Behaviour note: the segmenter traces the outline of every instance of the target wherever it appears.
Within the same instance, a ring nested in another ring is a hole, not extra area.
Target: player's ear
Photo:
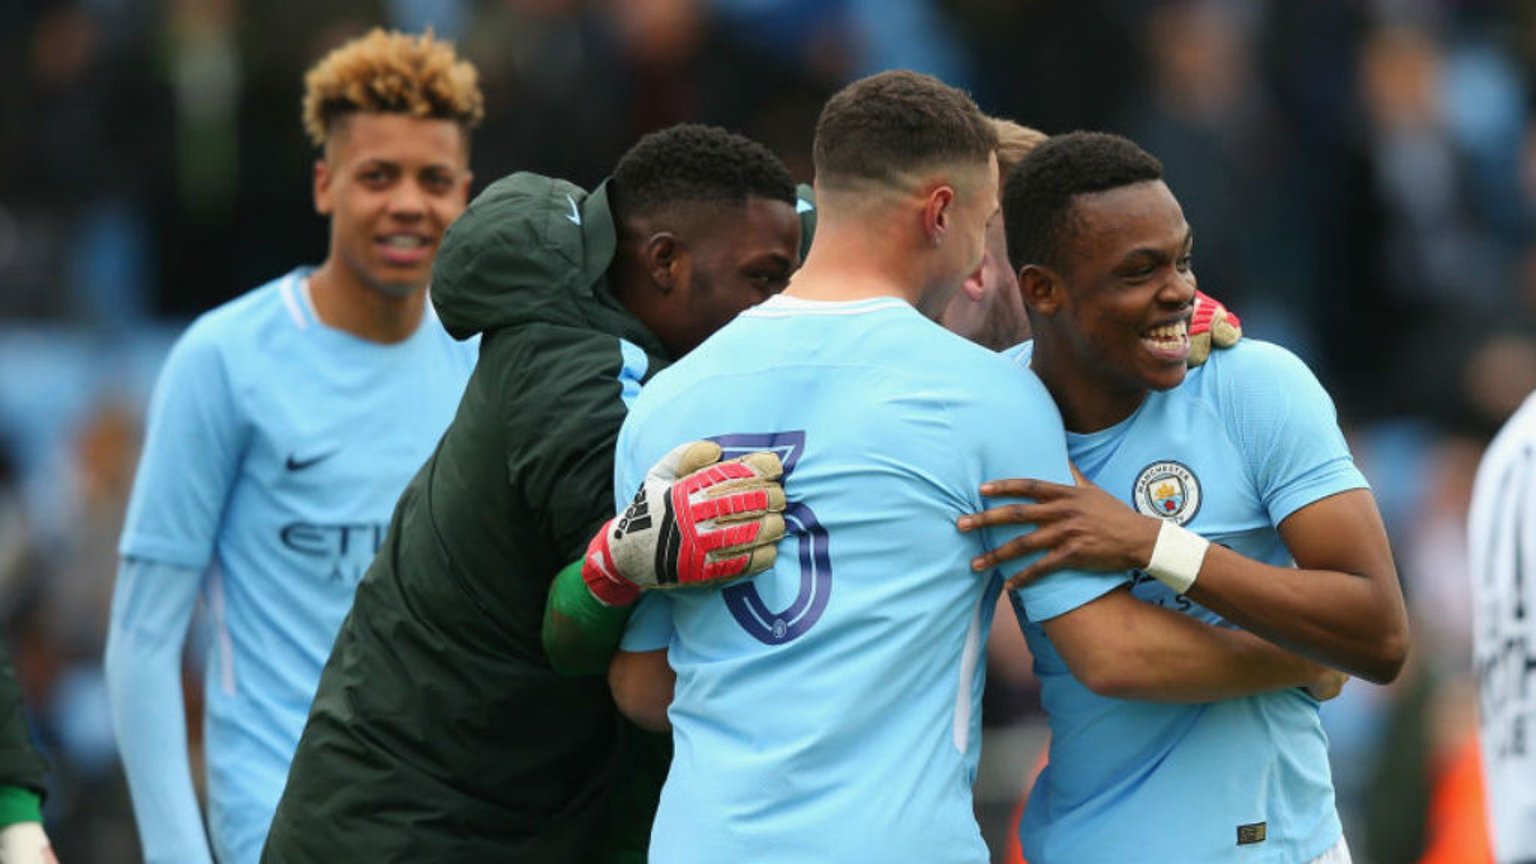
[[[654,284],[665,294],[670,293],[679,287],[684,276],[686,248],[680,239],[673,233],[663,231],[651,235],[645,242],[642,252],[643,263]]]
[[[1046,316],[1054,315],[1062,304],[1064,287],[1058,274],[1046,266],[1030,264],[1019,269],[1017,277],[1019,290],[1026,307]]]
[[[949,228],[952,216],[951,210],[955,197],[955,189],[945,183],[934,187],[927,194],[922,213],[922,228],[930,244],[934,246],[940,245]]]
[[[985,287],[984,274],[989,263],[988,256],[984,256],[982,263],[962,282],[961,289],[965,296],[973,302],[980,302],[985,294]]]
[[[318,214],[325,216],[330,216],[334,209],[332,190],[333,174],[328,161],[323,157],[315,161],[313,175],[313,200],[315,209]]]

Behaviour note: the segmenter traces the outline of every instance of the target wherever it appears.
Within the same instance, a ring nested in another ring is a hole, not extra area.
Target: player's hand
[[[1321,702],[1326,702],[1338,696],[1349,679],[1348,675],[1331,667],[1321,666],[1316,680],[1303,688],[1314,698]]]
[[[34,821],[13,823],[0,831],[0,864],[58,864],[58,860],[53,852],[48,838],[41,824]]]
[[[1220,302],[1202,292],[1197,290],[1194,298],[1192,315],[1188,328],[1190,347],[1187,362],[1188,367],[1195,367],[1205,362],[1213,348],[1227,348],[1237,343],[1242,335],[1240,319]]]
[[[1006,504],[959,518],[960,531],[971,531],[987,525],[1034,524],[1037,530],[1012,540],[972,561],[973,569],[982,571],[1012,559],[1043,551],[1044,555],[1008,580],[1006,589],[1013,590],[1061,568],[1109,572],[1145,567],[1149,561],[1161,527],[1161,520],[1138,513],[1094,484],[1072,467],[1076,485],[1069,486],[1036,479],[1012,479],[987,482],[980,488],[983,496],[1032,499],[1027,502]]]
[[[785,534],[782,463],[772,452],[756,452],[721,463],[721,448],[712,442],[698,441],[677,447],[650,469],[630,505],[601,529],[588,546],[581,574],[592,594],[610,607],[633,604],[644,589],[680,587],[725,581],[760,572],[774,565],[777,541]]]

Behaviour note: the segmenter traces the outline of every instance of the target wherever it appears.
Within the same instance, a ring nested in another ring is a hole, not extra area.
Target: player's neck
[[[1054,344],[1053,338],[1036,332],[1030,366],[1049,391],[1061,414],[1064,426],[1070,432],[1083,434],[1101,431],[1121,422],[1136,412],[1149,392],[1146,387],[1106,381],[1092,374],[1083,363],[1068,356],[1065,346]]]
[[[344,331],[364,340],[384,344],[398,343],[407,339],[416,332],[424,313],[425,288],[400,296],[392,296],[368,286],[348,268],[334,259],[329,259],[310,275],[310,295],[317,318],[327,326]]]
[[[920,263],[899,243],[885,233],[867,226],[845,227],[824,222],[818,225],[815,242],[804,264],[793,276],[785,294],[807,300],[826,301],[853,301],[877,297],[898,297],[916,306],[925,291],[921,279],[912,275],[922,272]]]

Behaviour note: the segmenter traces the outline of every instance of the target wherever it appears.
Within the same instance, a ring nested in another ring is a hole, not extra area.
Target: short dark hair
[[[1074,232],[1073,207],[1075,197],[1162,179],[1162,163],[1128,138],[1112,134],[1080,131],[1048,138],[1020,161],[1007,178],[1003,194],[1003,219],[1010,261],[1015,273],[1027,265],[1059,266],[1061,251]]]
[[[795,182],[781,160],[764,146],[741,135],[716,127],[697,124],[680,124],[643,136],[621,157],[609,181],[610,205],[617,221],[650,216],[679,203],[712,202],[726,204],[745,204],[749,198],[761,198],[793,204],[796,200]]]
[[[816,128],[813,155],[818,187],[836,189],[860,180],[890,183],[912,169],[956,162],[985,161],[997,146],[997,135],[991,123],[967,94],[929,75],[898,69],[873,75],[849,84],[829,99],[820,115]]]

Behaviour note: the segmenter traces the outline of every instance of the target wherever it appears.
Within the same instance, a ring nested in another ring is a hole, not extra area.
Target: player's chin
[[[1183,383],[1188,371],[1187,363],[1181,360],[1176,363],[1169,361],[1158,362],[1144,366],[1139,376],[1144,385],[1153,391],[1164,391],[1172,389]]]
[[[371,281],[372,287],[381,294],[396,298],[406,298],[427,287],[430,275],[430,270],[420,273],[402,273],[397,270],[379,274]]]

